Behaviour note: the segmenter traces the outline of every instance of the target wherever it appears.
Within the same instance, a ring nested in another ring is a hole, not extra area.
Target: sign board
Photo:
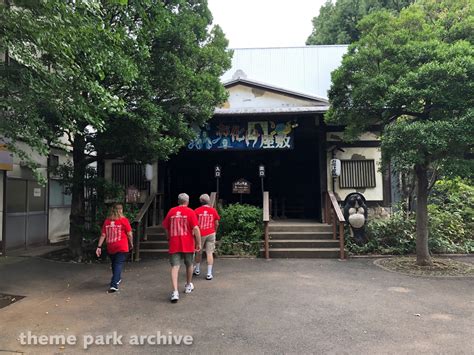
[[[129,203],[136,203],[140,202],[140,199],[141,195],[139,190],[134,186],[129,186],[126,191],[126,202]]]
[[[36,197],[41,197],[41,188],[34,188],[33,191],[33,196]]]
[[[193,151],[207,151],[211,150],[215,151],[232,150],[286,150],[294,148],[294,130],[296,126],[295,121],[265,121],[237,122],[212,122],[203,127],[193,127],[195,134],[195,138],[187,145],[187,149]]]
[[[216,164],[214,172],[215,174],[215,178],[220,178],[221,176],[221,167],[217,165]]]
[[[331,176],[333,177],[337,177],[341,175],[341,161],[338,159],[332,159],[330,160],[330,164]]]
[[[242,178],[232,183],[232,193],[237,194],[250,194],[251,190],[251,183],[248,181]]]
[[[13,155],[7,149],[5,144],[0,144],[0,170],[5,170],[9,171],[13,170]]]
[[[259,177],[264,178],[265,176],[265,167],[264,165],[260,165],[259,168]]]

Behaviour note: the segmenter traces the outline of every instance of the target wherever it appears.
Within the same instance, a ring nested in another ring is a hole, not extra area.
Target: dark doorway
[[[294,148],[289,150],[255,150],[195,151],[183,150],[168,162],[161,164],[161,185],[165,193],[167,208],[175,205],[177,195],[181,192],[186,192],[191,196],[190,207],[198,207],[198,198],[200,194],[216,191],[216,180],[214,176],[214,166],[219,165],[222,170],[219,185],[219,198],[226,204],[239,202],[262,206],[262,191],[261,180],[259,176],[259,165],[264,165],[266,174],[264,181],[264,189],[270,192],[274,217],[321,219],[321,200],[319,151],[320,147],[318,128],[315,124],[314,116],[295,119],[298,125],[294,132]],[[232,194],[232,183],[241,178],[248,180],[251,184],[251,194],[247,195]]]

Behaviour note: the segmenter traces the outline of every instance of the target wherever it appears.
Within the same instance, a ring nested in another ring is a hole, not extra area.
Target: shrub
[[[219,211],[221,218],[220,225],[218,231],[217,239],[219,240],[217,252],[222,255],[258,255],[263,234],[262,211],[260,208],[254,206],[242,204],[234,204],[226,207]]]
[[[431,194],[428,207],[429,223],[429,246],[431,253],[474,253],[474,187],[458,178],[453,180],[441,180],[436,183]],[[347,232],[347,247],[350,252],[356,254],[374,253],[383,254],[408,254],[416,252],[416,226],[414,213],[407,214],[398,209],[387,219],[375,219],[370,221],[366,227],[367,243],[362,246],[354,245]]]

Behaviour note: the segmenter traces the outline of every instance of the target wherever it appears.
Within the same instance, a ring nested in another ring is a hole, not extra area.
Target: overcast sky
[[[208,0],[208,5],[213,15],[214,23],[219,24],[223,29],[229,42],[229,48],[279,47],[292,46],[304,46],[307,38],[312,32],[312,18],[319,13],[319,9],[327,0]]]

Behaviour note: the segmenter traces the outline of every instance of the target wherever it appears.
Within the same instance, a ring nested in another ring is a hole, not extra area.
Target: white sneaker
[[[188,293],[187,294],[192,292],[194,290],[194,286],[193,283],[188,283],[190,284],[185,284],[185,285],[184,293]]]
[[[179,292],[177,291],[173,291],[171,294],[170,301],[173,303],[177,303],[179,299]]]
[[[207,280],[212,280],[213,279],[213,275],[211,274],[207,274],[206,279]]]
[[[197,269],[195,266],[194,269],[193,273],[195,276],[199,276],[200,274],[200,269]]]

